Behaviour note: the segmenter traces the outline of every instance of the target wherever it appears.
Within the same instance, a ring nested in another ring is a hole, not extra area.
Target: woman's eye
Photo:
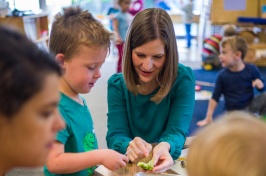
[[[163,57],[162,56],[154,56],[155,59],[159,59]]]
[[[137,54],[138,57],[143,58],[145,57],[145,55],[139,54]]]

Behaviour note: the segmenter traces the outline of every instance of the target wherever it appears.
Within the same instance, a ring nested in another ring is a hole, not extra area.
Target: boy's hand
[[[252,84],[253,87],[258,89],[262,89],[264,86],[263,82],[259,79],[257,79],[253,81]]]
[[[205,118],[205,119],[197,122],[197,126],[201,127],[202,126],[206,125],[212,122],[212,119],[208,118]]]
[[[152,149],[152,145],[148,143],[141,138],[139,137],[135,137],[129,144],[128,148],[127,149],[127,155],[131,162],[135,162],[138,159],[142,158],[147,157]]]
[[[116,44],[121,44],[123,41],[121,37],[118,37],[116,41]]]
[[[170,150],[170,144],[166,142],[162,142],[160,143],[154,147],[153,152],[153,157],[152,159],[154,162],[155,167],[153,168],[152,172],[155,173],[161,173],[166,171],[170,169],[170,168],[174,163],[174,162],[169,152]]]
[[[107,150],[104,150],[103,154],[102,165],[103,165],[108,169],[112,171],[114,171],[126,166],[127,162],[129,161],[128,157],[119,153],[115,151],[110,149],[105,149]]]
[[[112,20],[115,19],[116,15],[115,14],[111,14],[107,17],[110,17],[108,18]]]

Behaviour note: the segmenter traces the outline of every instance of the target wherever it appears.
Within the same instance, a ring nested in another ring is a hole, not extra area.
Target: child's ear
[[[242,57],[242,52],[240,51],[238,51],[235,53],[236,57],[241,59]]]
[[[64,54],[58,53],[60,54],[56,54],[55,58],[57,62],[58,62],[62,69],[63,68],[64,70],[65,60]]]

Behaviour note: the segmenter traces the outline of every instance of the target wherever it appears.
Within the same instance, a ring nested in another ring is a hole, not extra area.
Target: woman
[[[57,108],[57,104],[59,99],[58,84],[61,71],[58,65],[51,56],[39,49],[25,37],[18,33],[0,26],[0,37],[3,44],[0,48],[0,124],[0,139],[1,143],[0,152],[0,176],[4,175],[7,171],[15,167],[32,167],[41,166],[45,164],[48,153],[52,146],[56,132],[64,127],[64,123],[59,114]]]
[[[150,8],[142,11],[137,14],[133,20],[127,34],[123,59],[123,74],[116,74],[112,75],[108,82],[108,130],[106,138],[108,147],[127,155],[132,162],[136,161],[140,158],[147,157],[152,149],[152,143],[157,143],[152,152],[155,166],[152,172],[156,173],[163,172],[168,169],[173,163],[173,159],[177,159],[184,144],[194,108],[194,94],[195,80],[191,69],[181,64],[178,64],[178,54],[174,28],[171,19],[165,10],[157,8]]]

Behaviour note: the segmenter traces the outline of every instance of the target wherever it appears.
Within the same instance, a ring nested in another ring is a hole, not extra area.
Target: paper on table
[[[185,148],[187,149],[183,149],[181,152],[181,155],[179,156],[180,160],[186,160],[187,156],[187,155],[189,148]],[[178,160],[179,160],[179,159],[178,158]]]
[[[187,149],[183,149],[181,152],[181,153],[180,157],[176,160],[174,165],[171,167],[171,171],[172,170],[178,173],[182,176],[187,176],[186,169],[183,167],[182,166],[181,162],[184,162],[186,159],[189,148],[185,148]]]

